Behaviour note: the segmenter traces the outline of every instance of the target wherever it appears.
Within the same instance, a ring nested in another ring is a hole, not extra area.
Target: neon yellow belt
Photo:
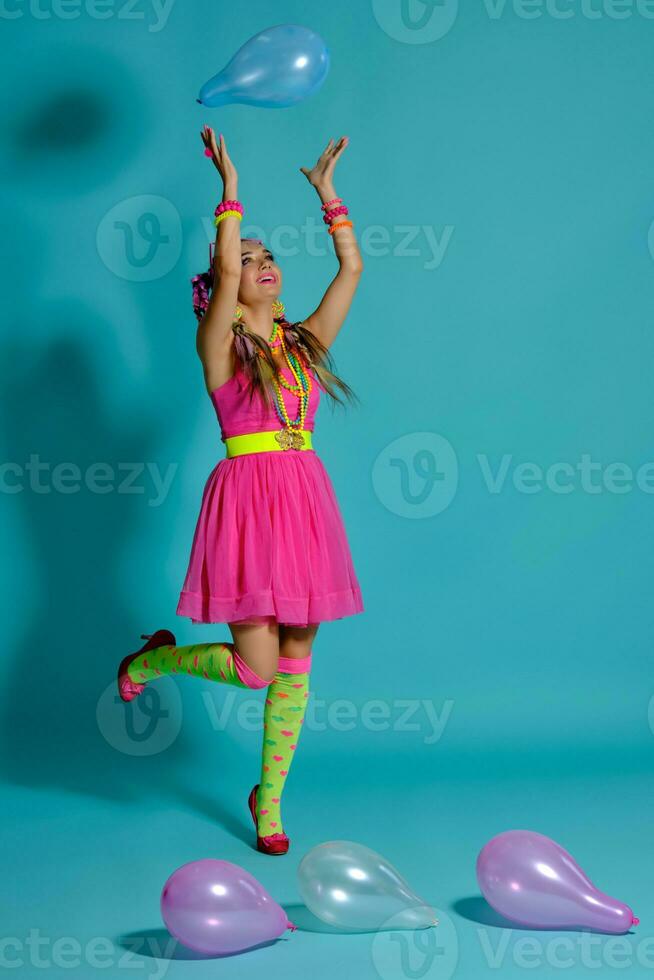
[[[227,437],[224,441],[226,448],[226,458],[231,458],[238,455],[259,452],[279,450],[284,451],[289,449],[302,450],[312,449],[312,431],[303,429],[295,430],[282,429],[275,431],[260,431]]]

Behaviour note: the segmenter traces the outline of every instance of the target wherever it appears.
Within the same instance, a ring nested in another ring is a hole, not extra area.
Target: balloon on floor
[[[203,105],[212,108],[231,103],[239,103],[268,108],[282,108],[294,105],[313,95],[323,84],[329,71],[330,57],[325,42],[317,33],[301,25],[286,24],[265,29],[248,40],[234,55],[225,67],[202,86],[197,101]]]
[[[566,850],[547,836],[529,830],[510,830],[493,837],[482,849],[477,857],[476,870],[479,887],[487,902],[501,915],[523,925],[550,929],[589,928],[608,933],[624,933],[639,922],[628,906],[598,890]]]
[[[207,858],[184,864],[170,875],[162,890],[160,906],[163,920],[170,933],[185,946],[198,952],[217,955],[237,952],[277,938],[288,928],[297,928],[288,920],[284,911],[254,876],[238,865],[225,860]]]
[[[298,867],[298,886],[305,904],[314,915],[330,925],[364,930],[375,930],[381,928],[392,918],[392,929],[417,929],[437,925],[435,911],[416,895],[403,877],[384,857],[363,845],[350,841],[337,840],[325,842],[314,847],[303,857]]]

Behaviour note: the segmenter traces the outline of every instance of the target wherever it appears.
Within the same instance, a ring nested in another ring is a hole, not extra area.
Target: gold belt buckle
[[[294,430],[284,429],[275,432],[275,438],[283,450],[291,448],[296,449],[302,449],[304,445],[304,439],[302,433]]]

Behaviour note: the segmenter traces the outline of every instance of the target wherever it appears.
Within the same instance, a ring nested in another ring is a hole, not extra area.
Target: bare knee
[[[280,656],[296,659],[304,659],[310,654],[315,636],[318,630],[319,624],[311,624],[306,627],[297,627],[282,625],[279,628],[279,652]]]

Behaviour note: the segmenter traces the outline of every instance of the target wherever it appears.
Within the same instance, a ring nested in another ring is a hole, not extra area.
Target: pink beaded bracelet
[[[332,219],[337,216],[341,214],[349,214],[349,210],[346,206],[342,205],[329,211],[324,215],[323,220],[326,224],[330,224]]]
[[[242,214],[244,209],[242,203],[236,200],[227,200],[220,203],[216,208],[214,214],[216,217],[223,212],[227,210],[237,210]]]
[[[326,211],[330,206],[334,204],[341,203],[343,199],[339,198],[336,198],[331,201],[327,202],[321,205],[321,210],[325,210]]]

